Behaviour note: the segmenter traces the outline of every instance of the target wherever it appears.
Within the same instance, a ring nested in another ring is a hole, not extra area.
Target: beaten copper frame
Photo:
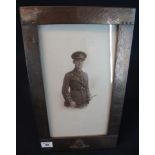
[[[130,56],[133,34],[134,23],[135,17],[135,8],[117,8],[95,7],[69,6],[34,6],[30,7],[21,7],[20,10],[22,30],[26,61],[29,80],[36,123],[38,131],[40,142],[52,142],[54,147],[48,147],[45,149],[57,150],[76,149],[70,146],[78,139],[82,140],[83,145],[76,148],[84,149],[91,148],[105,148],[112,147],[116,146],[118,137],[122,111],[123,107],[125,93],[128,71]],[[60,138],[54,138],[50,137],[48,122],[46,105],[43,84],[41,66],[39,51],[38,32],[37,26],[45,24],[105,24],[118,25],[117,33],[116,54],[114,72],[114,79],[112,93],[112,98],[110,112],[109,117],[108,134],[101,136],[91,136]]]

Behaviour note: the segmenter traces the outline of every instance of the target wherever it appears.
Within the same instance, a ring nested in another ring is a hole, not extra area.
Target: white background
[[[41,58],[43,76],[45,91],[46,100],[50,130],[51,137],[72,136],[99,135],[107,133],[107,127],[108,123],[111,94],[111,88],[110,57],[110,26],[106,25],[90,25],[92,24],[84,25],[77,24],[75,25],[49,25],[39,26],[39,39]],[[64,75],[69,71],[71,71],[74,67],[73,62],[72,64],[71,54],[77,50],[81,50],[87,53],[87,58],[84,65],[84,71],[88,73],[89,79],[90,91],[92,95],[96,95],[87,107],[82,109],[78,109],[68,108],[64,107],[64,100],[61,93]]]

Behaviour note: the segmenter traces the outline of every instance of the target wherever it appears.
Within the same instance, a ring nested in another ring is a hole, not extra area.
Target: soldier
[[[88,77],[87,73],[86,73],[82,71],[83,63],[87,56],[86,53],[85,53],[81,51],[75,51],[71,56],[73,60],[74,65],[75,63],[75,68],[71,71],[65,74],[64,80],[63,82],[62,93],[65,100],[64,105],[68,107],[81,108],[87,105],[91,99],[90,93],[89,90],[88,81]]]

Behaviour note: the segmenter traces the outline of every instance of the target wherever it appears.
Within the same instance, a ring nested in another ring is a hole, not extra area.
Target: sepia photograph
[[[106,135],[108,126],[110,106],[111,104],[111,98],[113,78],[115,54],[116,34],[116,26],[96,24],[54,24],[52,25],[42,25],[38,26],[39,42],[41,63],[42,71],[47,110],[50,133],[50,137],[64,137],[98,135]]]

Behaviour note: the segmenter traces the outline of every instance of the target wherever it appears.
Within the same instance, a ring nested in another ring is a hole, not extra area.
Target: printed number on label
[[[41,147],[44,148],[52,148],[53,147],[53,143],[51,142],[41,142]]]

